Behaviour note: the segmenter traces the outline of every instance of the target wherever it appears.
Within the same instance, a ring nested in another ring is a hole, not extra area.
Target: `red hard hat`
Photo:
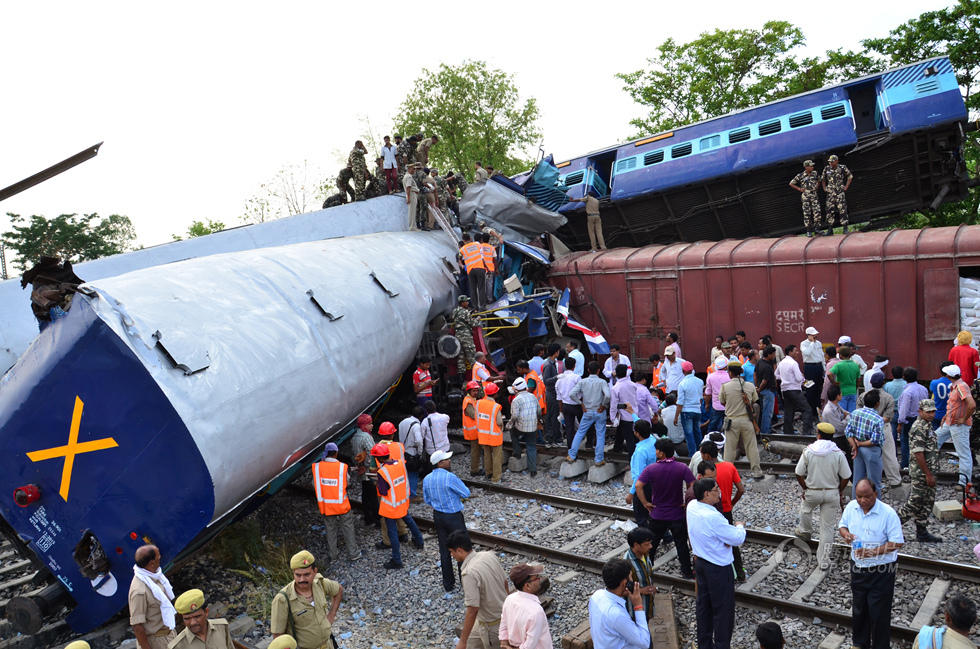
[[[384,421],[380,426],[378,430],[378,434],[382,436],[392,436],[396,433],[396,428],[394,424],[388,421]]]
[[[476,389],[480,389],[480,384],[476,381],[470,381],[466,384],[465,388],[467,391]]]
[[[486,395],[491,396],[497,393],[499,390],[498,386],[494,383],[488,383],[484,389]]]
[[[389,455],[388,444],[377,444],[371,449],[370,454],[375,457],[385,457]]]

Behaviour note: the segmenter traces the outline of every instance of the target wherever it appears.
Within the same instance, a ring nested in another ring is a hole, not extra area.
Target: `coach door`
[[[640,277],[631,277],[627,279],[627,286],[630,322],[630,354],[634,364],[641,363],[645,366],[648,358],[651,354],[660,353],[663,347],[663,338],[670,331],[680,331],[679,311],[677,300],[677,279],[675,273],[665,273],[652,276],[648,274]]]

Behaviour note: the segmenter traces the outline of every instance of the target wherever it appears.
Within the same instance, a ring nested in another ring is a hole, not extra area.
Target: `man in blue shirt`
[[[686,443],[689,450],[693,450],[699,448],[702,437],[700,431],[701,408],[704,389],[704,382],[694,375],[694,365],[688,361],[683,361],[681,367],[685,377],[679,383],[677,391],[677,407],[674,424],[681,422],[684,430]]]
[[[602,570],[602,578],[605,587],[594,592],[588,603],[590,629],[593,646],[605,649],[648,649],[651,639],[639,583],[635,581],[632,592],[627,590],[631,569],[627,560],[616,558],[607,561]],[[628,611],[628,605],[632,608],[633,616]]]
[[[637,525],[644,526],[650,517],[648,512],[639,499],[635,497],[637,480],[645,468],[657,461],[655,444],[657,440],[651,437],[652,428],[650,423],[644,420],[635,419],[633,425],[633,433],[637,441],[635,448],[630,460],[632,484],[626,499],[626,504],[632,504]],[[634,418],[638,417],[630,410]]]
[[[945,375],[942,370],[946,367],[955,363],[947,360],[942,362],[940,368],[940,377],[932,380],[929,387],[929,391],[936,407],[936,415],[932,422],[932,426],[933,430],[937,430],[946,414],[949,393],[952,382],[950,378]]]
[[[893,379],[885,384],[882,389],[892,396],[895,401],[895,407],[890,421],[891,431],[897,445],[900,443],[898,432],[898,404],[902,393],[907,385],[907,382],[903,379],[904,368],[900,366],[896,366],[891,369]]]
[[[424,478],[422,487],[424,501],[433,508],[433,520],[437,534],[443,583],[445,591],[450,592],[455,588],[455,575],[452,564],[452,559],[447,544],[448,535],[455,530],[466,530],[462,512],[463,508],[462,499],[470,498],[470,491],[460,479],[449,471],[452,452],[436,450],[429,458],[434,470]]]
[[[578,343],[575,341],[569,341],[566,345],[566,351],[568,358],[575,358],[575,365],[573,371],[580,377],[584,376],[584,374],[586,367],[584,356],[578,348]]]

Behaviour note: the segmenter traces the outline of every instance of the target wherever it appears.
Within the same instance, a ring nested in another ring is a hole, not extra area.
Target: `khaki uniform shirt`
[[[587,215],[592,215],[597,216],[600,214],[599,201],[595,197],[588,193],[585,197],[585,206]]]
[[[833,451],[825,455],[816,455],[807,447],[801,456],[795,470],[796,475],[804,478],[808,489],[839,489],[841,479],[851,478],[851,471],[843,452]]]
[[[507,577],[495,554],[488,551],[472,552],[464,560],[461,567],[461,576],[464,593],[464,604],[468,607],[478,607],[477,622],[487,625],[500,622],[503,603],[507,596]]]
[[[329,640],[331,633],[331,624],[327,618],[332,599],[340,592],[340,583],[327,579],[318,574],[315,578],[312,586],[314,598],[312,605],[305,597],[298,596],[295,591],[295,582],[291,582],[272,600],[270,629],[273,634],[283,634],[288,633],[294,637],[300,649],[318,649],[322,647],[333,647]],[[293,629],[289,628],[289,609],[292,613]]]
[[[148,635],[154,635],[165,630],[169,631],[164,625],[159,603],[148,586],[134,576],[129,590],[128,601],[130,613],[130,626],[141,624]]]
[[[168,649],[235,649],[227,620],[220,618],[208,620],[208,631],[204,642],[186,628],[173,640],[168,643]]]
[[[758,399],[758,394],[754,385],[750,382],[746,381],[741,377],[737,377],[723,384],[720,390],[719,400],[725,407],[725,416],[729,418],[742,417],[748,417],[748,413],[740,392],[744,392],[751,404]]]

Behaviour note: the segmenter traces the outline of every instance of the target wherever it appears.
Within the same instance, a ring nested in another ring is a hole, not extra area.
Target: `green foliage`
[[[205,222],[200,220],[193,221],[186,231],[186,237],[191,238],[211,234],[225,229],[226,227],[223,222],[209,219]],[[173,234],[172,238],[176,241],[182,240],[184,236]]]
[[[76,214],[64,214],[51,219],[36,214],[28,218],[8,212],[12,230],[2,235],[4,243],[18,254],[13,264],[21,270],[29,268],[42,256],[55,256],[75,263],[121,253],[132,249],[132,241],[137,237],[129,217],[121,215],[101,217],[96,213],[80,215]]]
[[[535,99],[529,98],[522,103],[512,76],[498,69],[490,69],[484,61],[468,60],[457,66],[440,65],[437,71],[424,70],[406,99],[402,103],[395,121],[395,131],[406,137],[414,133],[437,134],[441,140],[431,148],[429,155],[430,165],[441,170],[463,171],[472,176],[473,162],[480,161],[505,174],[512,174],[530,168],[534,162],[527,157],[527,150],[540,136],[536,124],[539,114]]]

